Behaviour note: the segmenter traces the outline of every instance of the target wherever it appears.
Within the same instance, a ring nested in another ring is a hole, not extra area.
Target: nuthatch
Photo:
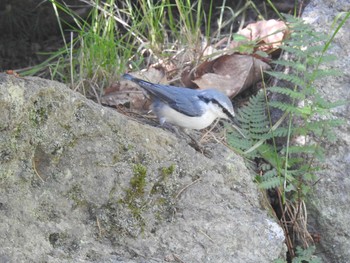
[[[167,85],[156,84],[136,78],[129,74],[124,74],[123,78],[134,82],[147,91],[151,98],[152,102],[152,110],[157,116],[161,125],[168,123],[176,125],[185,128],[200,130],[209,126],[215,119],[219,118],[228,119],[234,121],[234,112],[232,103],[226,95],[218,91],[213,89],[197,90]]]

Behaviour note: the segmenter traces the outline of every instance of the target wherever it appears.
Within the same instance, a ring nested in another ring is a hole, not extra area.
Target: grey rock
[[[4,262],[113,262],[128,263],[177,262],[181,260],[185,262],[270,262],[285,255],[284,234],[280,227],[261,206],[259,192],[241,158],[223,147],[217,146],[211,159],[200,154],[167,131],[139,123],[108,108],[103,107],[70,90],[62,84],[38,78],[21,78],[0,74],[0,259]]]
[[[350,106],[348,102],[346,105],[338,107],[332,112],[336,118],[345,118],[345,124],[336,130],[337,138],[337,142],[327,147],[326,152],[326,160],[324,164],[325,169],[319,173],[320,180],[316,185],[314,194],[310,199],[309,210],[310,230],[319,234],[321,238],[318,247],[317,255],[321,255],[325,262],[340,263],[345,263],[350,262],[350,231],[349,227],[350,221],[350,172]],[[348,20],[338,33],[329,52],[337,55],[338,58],[330,67],[337,69],[344,72],[344,76],[328,78],[327,81],[320,81],[316,83],[319,90],[324,97],[331,101],[344,100],[350,101],[350,33],[348,29],[350,28],[350,21]],[[315,28],[315,30],[327,33],[331,33],[335,29],[331,29],[332,24],[337,15],[341,12],[350,10],[350,0],[337,1],[329,0],[312,0],[304,11],[303,18]]]

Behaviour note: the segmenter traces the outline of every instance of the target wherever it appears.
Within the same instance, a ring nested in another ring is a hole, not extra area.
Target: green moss
[[[160,179],[156,182],[154,184],[151,190],[151,194],[161,193],[165,191],[164,188],[166,187],[165,184],[166,181],[168,177],[174,173],[176,166],[173,164],[168,167],[162,167],[160,171],[161,175]]]
[[[75,208],[87,205],[87,202],[84,195],[81,185],[77,184],[74,184],[66,193],[66,197],[73,201],[74,203],[74,208]]]
[[[11,149],[16,151],[17,149],[17,145],[19,137],[20,139],[21,133],[22,131],[21,126],[16,126],[18,127],[15,127],[12,133],[12,136],[10,142],[11,140]]]
[[[120,153],[118,152],[119,153],[115,153],[112,157],[112,164],[116,164],[119,160],[120,162]]]
[[[122,152],[127,152],[133,149],[135,147],[133,145],[129,144],[125,145],[127,144],[124,144],[120,146],[121,153]]]
[[[145,223],[142,217],[142,212],[145,207],[146,203],[144,196],[145,192],[147,169],[146,167],[140,164],[136,164],[133,168],[133,176],[130,180],[130,187],[125,190],[126,194],[124,198],[119,200],[118,202],[127,205],[132,214],[135,219],[137,219],[140,224],[141,229],[144,229]]]
[[[35,125],[39,125],[46,121],[48,117],[47,110],[43,107],[39,107],[41,106],[35,107],[38,105],[34,105],[34,108],[30,111],[29,116],[30,121]]]
[[[161,221],[172,216],[173,211],[172,206],[173,208],[172,196],[173,192],[169,188],[166,183],[169,176],[173,174],[175,170],[176,165],[171,165],[168,167],[159,168],[159,172],[158,181],[154,183],[153,188],[147,187],[149,183],[147,180],[147,168],[139,163],[134,165],[133,170],[133,175],[130,179],[129,186],[125,191],[125,196],[121,199],[118,200],[118,204],[127,208],[135,221],[137,222],[137,227],[143,232],[146,226],[146,222],[143,215],[151,210],[154,214],[155,219]]]
[[[76,144],[77,146],[78,139],[75,135],[69,142],[67,145],[68,147],[73,148]]]
[[[19,126],[18,126],[14,129],[13,134],[14,138],[19,138],[22,130],[23,129]]]
[[[166,198],[161,198],[163,197],[157,199],[157,204],[163,206],[161,205],[166,205],[168,201],[167,200]]]
[[[67,124],[63,124],[59,123],[59,125],[67,131],[70,131],[72,129],[71,125]]]
[[[136,164],[133,169],[134,175],[131,179],[130,182],[131,187],[133,191],[134,192],[138,195],[143,195],[144,193],[144,189],[146,185],[146,180],[147,168],[144,166],[140,164]]]
[[[165,179],[170,175],[172,175],[174,173],[176,166],[173,164],[168,167],[163,167],[161,170],[162,178]]]

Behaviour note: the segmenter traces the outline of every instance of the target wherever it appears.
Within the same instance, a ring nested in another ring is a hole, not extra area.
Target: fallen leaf
[[[139,89],[130,84],[125,81],[121,81],[113,84],[113,87],[110,87],[108,93],[102,96],[101,100],[101,104],[113,107],[117,107],[122,106],[131,110],[136,110],[138,111],[147,109],[147,105],[145,105],[145,97],[143,94],[142,90]]]
[[[145,91],[136,84],[126,80],[121,79],[121,81],[113,84],[105,90],[105,95],[101,99],[102,104],[115,107],[122,106],[134,111],[148,111],[150,107],[150,102],[147,98]],[[162,80],[164,76],[163,72],[154,68],[150,68],[149,70],[137,73],[133,73],[134,76],[142,79],[149,80],[152,82],[158,83]]]
[[[200,65],[198,71],[196,71],[195,78],[193,81],[200,89],[205,89],[214,88],[223,92],[228,96],[232,98],[261,79],[261,70],[266,70],[270,68],[270,66],[264,62],[251,56],[234,54],[232,55],[224,55],[210,62],[207,61]]]
[[[282,21],[275,20],[275,19],[264,21],[259,21],[255,23],[252,23],[243,29],[237,32],[238,35],[244,36],[247,40],[238,41],[234,41],[230,43],[230,48],[235,49],[241,45],[245,44],[248,41],[257,41],[256,45],[256,49],[267,52],[271,52],[279,48],[283,40],[288,33],[288,28],[286,24]]]
[[[6,70],[6,74],[15,76],[16,77],[20,77],[20,76],[16,71],[12,70]]]

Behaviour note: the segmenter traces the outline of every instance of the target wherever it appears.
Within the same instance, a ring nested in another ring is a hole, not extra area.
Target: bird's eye
[[[212,102],[219,106],[220,109],[221,107],[222,112],[230,118],[231,118],[233,117],[231,112],[225,107],[217,101],[215,100]]]

